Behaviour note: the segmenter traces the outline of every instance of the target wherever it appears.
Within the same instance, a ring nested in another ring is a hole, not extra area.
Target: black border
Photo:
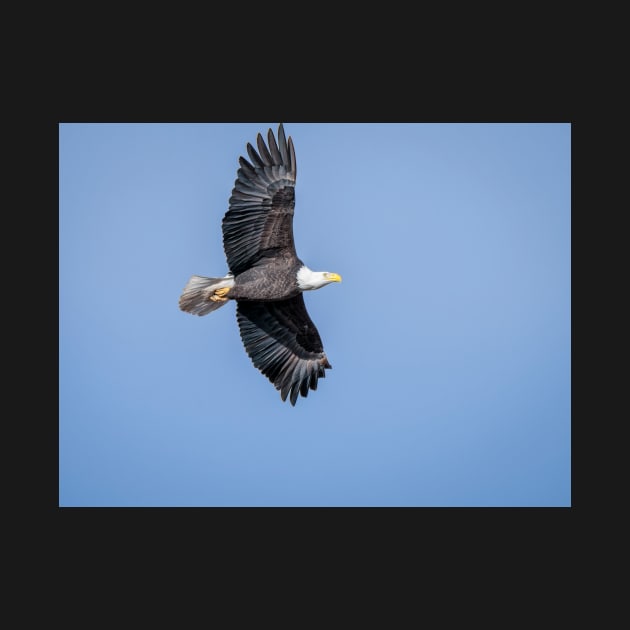
[[[262,120],[298,122],[572,122],[572,201],[578,201],[574,175],[576,128],[570,77],[555,65],[549,73],[536,76],[537,69],[522,63],[506,72],[498,71],[489,77],[464,62],[457,73],[445,73],[442,65],[432,68],[431,59],[408,60],[399,72],[375,71],[368,61],[358,67],[349,62],[331,76],[328,65],[322,68],[306,63],[304,68],[276,77],[268,74],[242,86],[228,74],[221,81],[211,66],[186,79],[161,82],[156,74],[137,85],[132,71],[119,81],[100,75],[70,91],[54,113],[47,116],[42,134],[46,191],[42,190],[41,206],[47,208],[51,198],[58,207],[58,122],[256,122]],[[317,549],[326,557],[326,540],[336,549],[346,546],[342,558],[389,549],[391,558],[404,558],[406,554],[434,556],[437,548],[450,558],[505,551],[524,561],[529,553],[536,558],[543,548],[551,546],[556,560],[569,552],[572,515],[576,513],[575,468],[572,456],[572,508],[419,507],[387,508],[58,508],[58,422],[44,423],[54,449],[45,449],[43,480],[52,479],[45,503],[52,511],[65,541],[73,549],[81,539],[91,551],[96,541],[114,553],[116,544],[150,553],[150,544],[161,550],[178,548],[183,554],[195,554],[194,545],[203,542],[202,556],[238,541],[247,550],[277,548],[282,555],[289,540],[296,541],[295,553],[307,555]],[[57,347],[54,372],[58,373],[58,274],[53,317]],[[58,386],[52,394],[58,416]],[[572,387],[572,420],[577,407]],[[572,213],[572,238],[577,223]],[[384,62],[394,68],[396,59]],[[572,450],[576,442],[572,431]]]

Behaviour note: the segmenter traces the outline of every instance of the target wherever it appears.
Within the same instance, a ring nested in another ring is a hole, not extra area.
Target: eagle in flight
[[[223,244],[229,271],[224,277],[205,277],[192,275],[178,300],[181,310],[201,316],[216,310],[231,300],[236,300],[236,315],[243,344],[254,365],[266,376],[280,393],[281,399],[295,405],[298,395],[307,396],[310,389],[316,390],[319,377],[325,378],[325,370],[332,368],[324,351],[320,336],[306,309],[303,292],[320,288],[332,282],[342,282],[339,274],[326,271],[312,271],[297,256],[293,234],[293,221],[295,200],[296,160],[292,137],[286,138],[282,123],[278,129],[278,142],[269,128],[266,145],[261,134],[257,136],[258,151],[248,142],[247,150],[250,160],[240,157],[236,180],[222,224]]]

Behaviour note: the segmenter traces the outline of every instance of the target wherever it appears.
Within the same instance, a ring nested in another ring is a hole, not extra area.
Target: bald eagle
[[[325,370],[332,368],[324,351],[320,336],[306,309],[302,292],[320,288],[332,282],[341,282],[341,275],[325,271],[311,271],[296,254],[293,234],[293,220],[295,200],[296,160],[292,137],[286,139],[283,124],[279,124],[277,141],[269,128],[267,146],[260,132],[257,137],[258,152],[249,142],[246,146],[250,161],[241,156],[236,180],[222,224],[223,244],[229,272],[224,277],[214,278],[192,275],[179,298],[179,306],[183,311],[201,316],[208,314],[232,300],[236,301],[236,316],[243,344],[254,365],[266,376],[280,393],[283,402],[288,398],[294,407],[299,394],[306,398],[309,389],[316,390],[319,377],[325,378]]]

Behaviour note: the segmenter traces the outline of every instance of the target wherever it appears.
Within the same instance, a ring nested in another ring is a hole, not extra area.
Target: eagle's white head
[[[313,271],[304,265],[299,270],[297,274],[297,279],[298,287],[303,291],[318,289],[332,282],[341,282],[342,280],[341,276],[336,273],[321,271]]]

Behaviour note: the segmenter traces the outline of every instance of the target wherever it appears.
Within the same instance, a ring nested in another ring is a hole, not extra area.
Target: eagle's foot
[[[210,300],[214,302],[226,302],[228,298],[224,297],[230,290],[230,287],[220,288],[215,290],[212,296],[210,296]]]

